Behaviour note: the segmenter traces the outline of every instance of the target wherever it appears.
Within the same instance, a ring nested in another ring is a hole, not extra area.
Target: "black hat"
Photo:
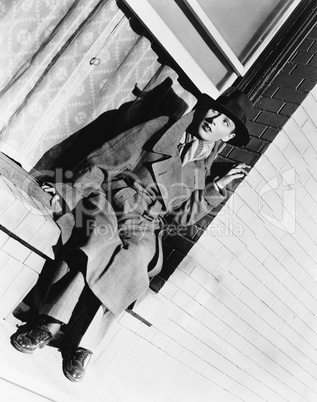
[[[230,87],[215,100],[206,94],[202,94],[198,99],[194,109],[206,111],[209,109],[215,109],[229,117],[235,124],[236,127],[235,132],[235,137],[228,141],[227,144],[242,146],[246,145],[249,141],[249,132],[247,126],[247,122],[253,117],[254,111],[253,105],[247,96],[239,90],[233,87]]]

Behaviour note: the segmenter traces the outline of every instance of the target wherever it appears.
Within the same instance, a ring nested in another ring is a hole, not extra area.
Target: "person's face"
[[[217,111],[213,109],[209,109],[198,126],[197,133],[197,137],[202,140],[209,143],[213,143],[219,140],[228,141],[235,136],[234,132],[235,128],[235,123],[228,117],[224,114]]]

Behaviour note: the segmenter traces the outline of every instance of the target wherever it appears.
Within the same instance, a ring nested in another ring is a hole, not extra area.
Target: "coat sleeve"
[[[175,206],[172,210],[166,217],[167,221],[178,226],[179,225],[185,226],[193,224],[202,218],[209,213],[213,209],[219,206],[220,203],[227,197],[227,193],[225,189],[218,191],[212,182],[207,184],[205,188],[201,190],[199,189],[194,190],[187,199],[178,206]]]

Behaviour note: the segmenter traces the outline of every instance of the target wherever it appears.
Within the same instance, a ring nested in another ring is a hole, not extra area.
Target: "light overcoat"
[[[170,127],[167,117],[160,117],[142,124],[124,132],[103,144],[100,148],[90,154],[76,169],[76,176],[71,184],[56,183],[55,187],[68,206],[69,210],[73,210],[79,201],[85,198],[103,195],[105,185],[124,172],[133,172],[134,176],[142,187],[148,190],[154,187],[160,190],[159,200],[162,205],[161,215],[176,225],[192,225],[221,203],[226,196],[225,190],[217,191],[213,183],[208,178],[212,164],[222,145],[221,141],[216,143],[208,159],[188,163],[183,168],[177,146],[183,134],[193,120],[194,110],[185,115]],[[147,264],[142,263],[142,251],[132,246],[130,254],[126,253],[124,259],[112,258],[125,248],[119,236],[113,234],[111,229],[107,235],[93,232],[85,244],[80,247],[88,257],[86,276],[87,282],[93,292],[114,315],[118,315],[148,289],[149,279]],[[117,223],[111,205],[103,199],[103,210],[96,218],[96,224],[105,224],[114,229]],[[65,239],[69,237],[70,229],[74,223],[74,214],[69,213],[61,216],[57,221],[66,235]],[[162,264],[157,264],[156,269],[151,274],[158,274]],[[146,166],[146,173],[138,168],[140,166]]]

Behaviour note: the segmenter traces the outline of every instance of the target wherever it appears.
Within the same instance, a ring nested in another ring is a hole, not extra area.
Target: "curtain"
[[[22,0],[24,1],[0,2],[0,104],[1,108],[0,125],[0,150],[22,164],[25,169],[31,169],[43,154],[52,147],[64,140],[105,111],[117,108],[124,102],[134,99],[133,89],[137,85],[140,90],[152,88],[160,83],[167,77],[172,78],[174,91],[186,100],[190,108],[195,102],[194,97],[182,88],[177,81],[178,76],[170,67],[160,65],[148,39],[136,33],[132,30],[128,19],[117,5],[116,0]]]

